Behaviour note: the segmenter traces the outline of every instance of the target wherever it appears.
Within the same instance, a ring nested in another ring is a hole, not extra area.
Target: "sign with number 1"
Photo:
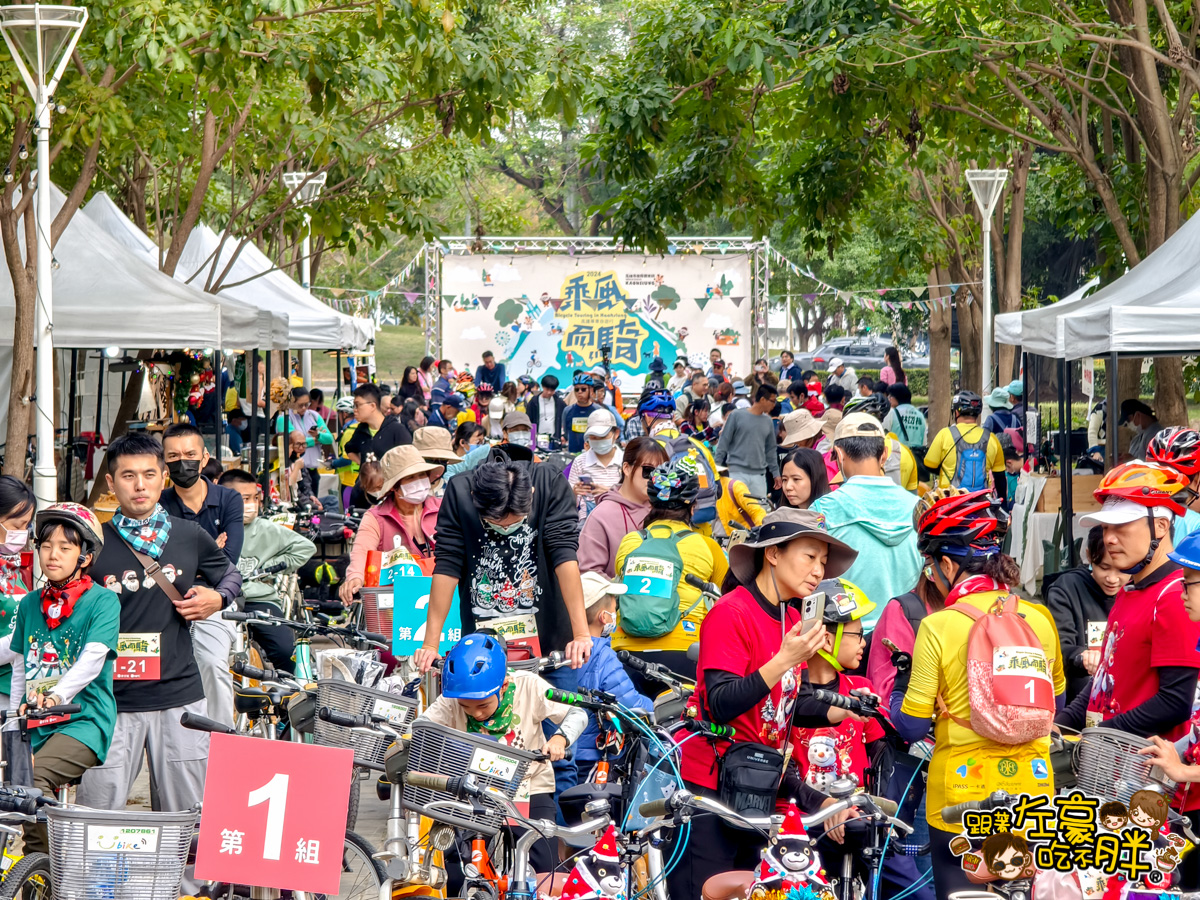
[[[352,750],[215,733],[211,738],[195,870],[196,878],[277,889],[338,894],[342,870],[342,853],[353,759]]]

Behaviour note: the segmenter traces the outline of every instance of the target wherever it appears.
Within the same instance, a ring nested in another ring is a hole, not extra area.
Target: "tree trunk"
[[[1155,357],[1154,362],[1156,389],[1153,407],[1159,420],[1168,425],[1188,425],[1188,418],[1185,392],[1182,373],[1182,359],[1178,357]]]
[[[955,300],[955,308],[957,315],[960,352],[959,384],[961,389],[966,390],[978,391],[982,382],[982,305],[978,298],[971,297],[969,303],[970,290],[965,284],[959,288]],[[969,279],[962,278],[963,283]]]
[[[951,370],[951,309],[936,307],[931,310],[929,329],[929,400],[927,420],[932,432],[949,422],[952,381]],[[932,286],[947,283],[940,269],[934,269],[929,276],[929,298],[934,299],[946,296],[946,288]]]
[[[1131,398],[1139,398],[1140,392],[1142,359],[1120,359],[1119,364],[1117,404]],[[1118,458],[1127,453],[1132,436],[1132,432],[1128,428],[1120,427],[1117,434],[1118,448]]]
[[[36,298],[36,286],[34,277],[26,271],[16,272],[10,268],[13,282],[15,303],[13,356],[9,395],[8,423],[4,457],[3,473],[25,481],[26,451],[29,435],[34,431],[31,413],[33,405],[30,399],[34,394],[34,364],[35,360],[34,333]],[[18,256],[18,268],[25,269]],[[36,257],[31,262],[36,268]]]
[[[1021,264],[1027,181],[1033,154],[1033,146],[1025,142],[1013,156],[1013,177],[1010,193],[1010,208],[1003,257],[1004,270],[997,291],[998,313],[1006,313],[1019,311],[1021,304],[1022,270]],[[1017,347],[999,343],[997,352],[998,374],[997,384],[1002,385],[1019,376]]]

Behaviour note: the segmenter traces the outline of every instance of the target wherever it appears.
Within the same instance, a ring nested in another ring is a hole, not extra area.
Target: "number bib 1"
[[[996,704],[1054,710],[1053,684],[1050,678],[1045,653],[1040,647],[995,647],[993,654],[992,686]]]
[[[572,425],[571,429],[573,433],[584,433],[587,428],[587,417],[578,417],[572,420]]]
[[[674,564],[668,560],[633,556],[626,560],[624,582],[628,587],[631,594],[667,599],[671,599],[676,581]]]
[[[159,633],[120,633],[117,647],[117,656],[113,676],[114,680],[159,680],[161,676],[161,641]]]

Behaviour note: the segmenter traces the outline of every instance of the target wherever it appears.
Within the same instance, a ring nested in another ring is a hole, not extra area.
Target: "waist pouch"
[[[770,815],[774,811],[777,792],[783,775],[785,760],[783,753],[768,745],[742,742],[736,742],[731,745],[720,761],[718,775],[718,796],[719,802],[741,814],[749,817]]]

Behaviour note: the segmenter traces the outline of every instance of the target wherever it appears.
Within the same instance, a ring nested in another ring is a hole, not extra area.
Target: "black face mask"
[[[172,481],[176,485],[185,489],[190,488],[200,479],[201,464],[199,460],[182,459],[168,463],[167,468]]]

